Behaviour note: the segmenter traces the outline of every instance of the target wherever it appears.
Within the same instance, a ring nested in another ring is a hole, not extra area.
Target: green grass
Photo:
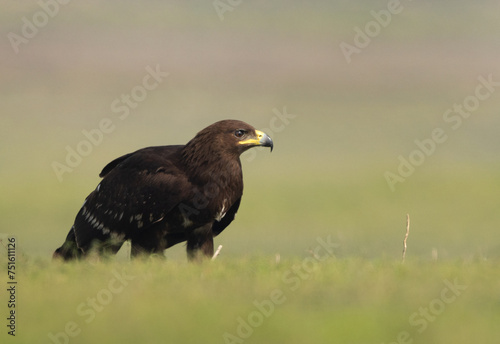
[[[105,337],[108,343],[160,342],[187,343],[199,342],[224,343],[224,335],[230,334],[243,339],[245,343],[305,343],[393,343],[404,330],[415,343],[443,342],[470,343],[475,340],[484,343],[495,343],[500,314],[498,296],[497,261],[453,261],[425,262],[409,259],[404,265],[398,261],[382,259],[370,260],[355,258],[338,259],[332,256],[320,262],[311,257],[284,259],[277,263],[275,257],[262,255],[230,260],[223,255],[213,262],[206,262],[200,265],[158,260],[98,263],[54,264],[45,259],[18,258],[18,299],[18,340],[26,343],[49,342],[48,333],[56,334],[64,330],[69,322],[74,322],[77,334],[70,343],[98,342]],[[457,291],[448,290],[450,283],[458,286]],[[126,282],[117,282],[116,274],[121,275]],[[427,308],[429,314],[420,313]]]
[[[278,301],[272,313],[256,326],[244,343],[422,343],[496,343],[499,318],[500,214],[498,210],[500,186],[499,88],[455,131],[443,119],[443,112],[473,95],[480,75],[498,80],[498,3],[402,1],[404,8],[348,65],[338,46],[342,42],[353,43],[355,29],[374,19],[369,11],[385,9],[389,1],[244,1],[220,21],[211,1],[165,3],[157,0],[134,3],[70,2],[15,54],[7,39],[8,32],[20,33],[24,17],[31,19],[41,6],[16,2],[0,14],[0,33],[4,36],[0,68],[0,102],[2,109],[0,132],[0,237],[13,233],[18,241],[18,343],[50,343],[49,335],[69,329],[80,333],[69,343],[107,342],[112,343],[224,343],[224,333],[237,334],[240,319],[259,321],[254,301],[267,305],[272,295]],[[272,154],[260,151],[252,161],[243,158],[245,186],[243,201],[235,222],[214,241],[225,246],[217,261],[200,265],[187,264],[183,244],[166,251],[167,261],[128,261],[125,247],[114,261],[98,263],[52,264],[49,256],[63,241],[85,197],[99,182],[98,173],[111,159],[145,146],[184,143],[203,127],[223,118],[238,118],[270,133],[276,145]],[[439,126],[450,137],[392,193],[384,178],[384,172],[397,170],[399,154],[407,157],[416,147],[414,141],[426,139]],[[75,147],[83,138],[82,130],[92,130],[107,116],[117,127],[60,183],[50,164],[65,161],[65,146]],[[109,108],[113,101],[142,82],[146,66],[157,66],[171,74],[123,121]],[[468,287],[424,328],[418,312],[430,306],[439,307],[445,281],[456,281]],[[115,271],[136,277],[90,320],[87,298],[106,297]],[[336,242],[335,257],[314,264],[310,253],[322,238]],[[400,263],[406,213],[412,216],[406,264]],[[275,130],[276,109],[297,115],[280,130]],[[0,245],[0,289],[5,290],[6,261]],[[0,320],[7,316],[5,293],[0,292]],[[2,322],[1,341],[10,342]]]

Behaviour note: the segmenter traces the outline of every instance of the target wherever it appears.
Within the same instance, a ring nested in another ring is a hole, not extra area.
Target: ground
[[[118,6],[96,2],[60,4],[56,15],[43,15],[40,3],[13,3],[0,14],[0,60],[2,119],[0,130],[0,232],[4,244],[9,237],[16,237],[17,307],[17,338],[21,342],[94,342],[105,336],[110,343],[143,342],[326,343],[495,343],[499,316],[499,276],[496,267],[500,258],[499,205],[500,185],[499,86],[498,3],[403,1],[389,12],[389,1],[361,1],[348,2],[224,2],[232,8],[221,14],[210,1],[168,4],[152,1],[138,5],[129,0]],[[126,246],[113,261],[52,264],[49,256],[63,241],[85,197],[97,186],[101,169],[112,159],[145,146],[186,143],[201,128],[226,117],[243,120],[268,133],[275,141],[275,151],[256,150],[242,157],[245,187],[241,208],[234,223],[214,241],[223,248],[217,260],[199,265],[188,265],[183,244],[166,251],[166,260],[128,261]],[[0,248],[0,289],[7,290],[7,249]],[[400,263],[406,224],[406,214],[410,214],[411,225],[405,264]],[[0,296],[0,317],[10,318],[7,295]],[[14,48],[10,32],[25,38]],[[356,52],[346,57],[345,43],[355,47]],[[0,337],[14,342],[4,325]],[[320,245],[321,241],[331,243],[332,253]],[[30,34],[27,22],[39,25]]]

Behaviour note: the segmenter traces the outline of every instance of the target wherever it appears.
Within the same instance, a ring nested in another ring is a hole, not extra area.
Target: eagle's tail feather
[[[70,230],[63,245],[56,250],[53,254],[53,259],[62,259],[66,261],[76,259],[78,259],[82,257],[83,252],[77,245],[74,230],[74,225]]]

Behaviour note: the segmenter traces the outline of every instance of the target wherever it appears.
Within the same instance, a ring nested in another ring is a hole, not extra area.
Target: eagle
[[[185,145],[156,146],[144,148],[117,158],[106,165],[100,174],[101,181],[85,200],[62,246],[54,252],[53,257],[57,259],[69,260],[83,258],[93,251],[100,255],[111,255],[116,253],[127,239],[131,241],[131,256],[159,254],[173,245],[186,241],[188,260],[195,260],[214,255],[213,238],[221,233],[234,219],[240,205],[243,192],[243,177],[240,156],[244,151],[257,146],[269,147],[273,150],[273,141],[267,134],[242,121],[234,120],[222,120],[203,129]]]

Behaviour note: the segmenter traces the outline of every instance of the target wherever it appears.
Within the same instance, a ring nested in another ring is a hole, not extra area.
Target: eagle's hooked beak
[[[255,130],[256,136],[255,138],[251,138],[243,141],[240,141],[239,144],[246,145],[257,146],[270,147],[272,153],[272,151],[274,146],[273,141],[267,134],[261,131],[257,130]]]
[[[265,133],[261,131],[256,130],[256,133],[259,140],[259,145],[265,147],[270,147],[271,153],[272,151],[274,146],[273,141],[270,136],[269,136]]]

